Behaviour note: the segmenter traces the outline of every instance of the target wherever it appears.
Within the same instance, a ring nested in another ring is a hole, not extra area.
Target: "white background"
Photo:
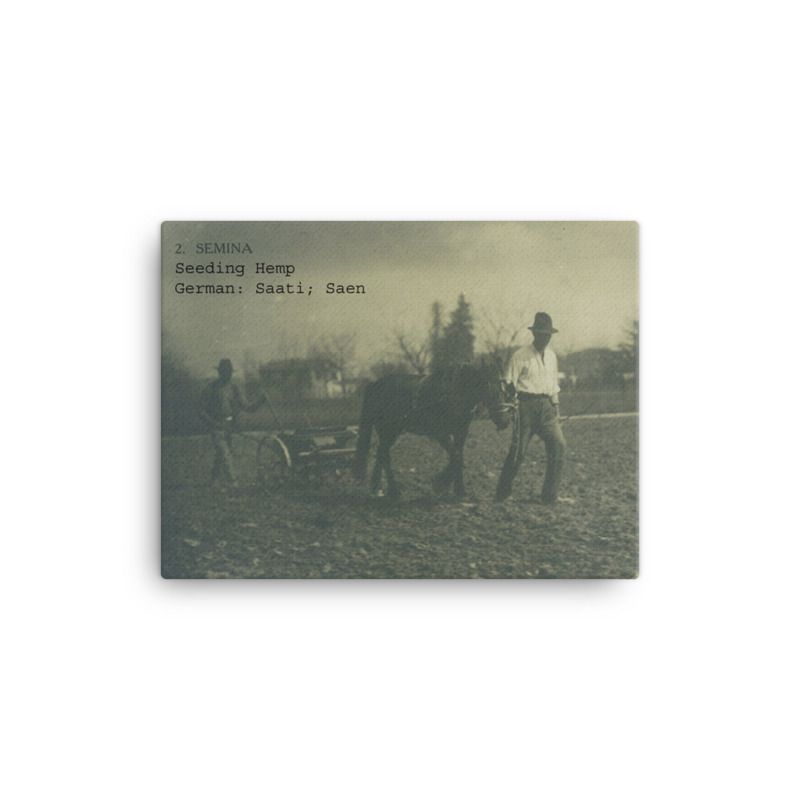
[[[3,26],[2,222],[3,468],[1,793],[8,798],[485,798],[798,797],[798,570],[796,377],[798,230],[797,22],[790,2],[339,3],[195,3],[33,2],[6,8]],[[158,566],[158,236],[163,219],[636,219],[642,224],[642,555],[640,580],[626,582],[368,583],[164,582]]]

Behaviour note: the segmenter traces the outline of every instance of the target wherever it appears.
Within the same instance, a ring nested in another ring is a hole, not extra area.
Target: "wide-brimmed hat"
[[[227,370],[233,373],[233,366],[232,361],[228,358],[221,358],[216,368],[218,372],[222,372],[223,370]]]
[[[542,312],[536,312],[533,324],[528,329],[535,333],[542,333],[551,334],[556,333],[559,331],[553,327],[552,319],[549,314]]]

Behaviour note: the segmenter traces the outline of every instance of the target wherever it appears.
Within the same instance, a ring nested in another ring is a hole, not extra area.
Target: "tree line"
[[[360,384],[393,373],[427,374],[453,365],[472,361],[477,356],[476,315],[462,292],[449,314],[438,300],[431,305],[428,330],[423,335],[413,335],[401,329],[394,329],[387,353],[366,368],[357,365],[357,336],[353,333],[332,334],[318,339],[308,347],[304,358],[286,359],[285,364],[324,364],[330,367],[333,382],[339,383],[341,396],[352,394]],[[600,388],[615,389],[638,383],[638,319],[626,331],[623,340],[616,349],[596,348],[561,354],[558,364],[565,377],[563,389]],[[165,433],[187,432],[196,428],[194,397],[199,395],[206,380],[193,376],[171,347],[168,337],[163,333],[162,350],[162,429]],[[512,327],[504,317],[496,319],[484,313],[479,353],[493,356],[501,367],[516,347],[523,343],[517,339],[522,329]],[[240,368],[247,394],[256,393],[263,389],[265,370],[268,366],[249,352]]]

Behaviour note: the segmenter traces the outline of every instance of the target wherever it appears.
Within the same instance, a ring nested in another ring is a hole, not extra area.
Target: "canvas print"
[[[162,224],[161,521],[162,575],[167,578],[461,579],[630,578],[638,575],[638,225],[628,222],[175,222]]]

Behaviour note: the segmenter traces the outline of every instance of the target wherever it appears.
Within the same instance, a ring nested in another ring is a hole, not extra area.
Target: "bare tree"
[[[254,395],[260,391],[261,380],[260,376],[258,359],[254,350],[250,348],[246,348],[243,357],[243,369],[245,393],[249,395]]]
[[[516,318],[512,316],[506,316],[488,312],[484,310],[482,314],[482,323],[480,327],[482,346],[483,350],[497,360],[499,364],[505,365],[522,330],[519,326],[515,327],[513,323],[507,320]]]
[[[406,362],[414,373],[422,375],[427,371],[430,360],[430,341],[426,339],[419,340],[402,331],[394,331],[394,337],[401,359]]]
[[[273,350],[276,354],[275,358],[279,360],[297,358],[302,358],[307,349],[305,341],[298,337],[289,335],[282,331],[279,336],[276,342],[276,346]]]
[[[323,359],[331,364],[338,371],[343,397],[346,393],[346,385],[355,357],[357,342],[356,333],[341,333],[319,339],[309,347],[309,357]]]

